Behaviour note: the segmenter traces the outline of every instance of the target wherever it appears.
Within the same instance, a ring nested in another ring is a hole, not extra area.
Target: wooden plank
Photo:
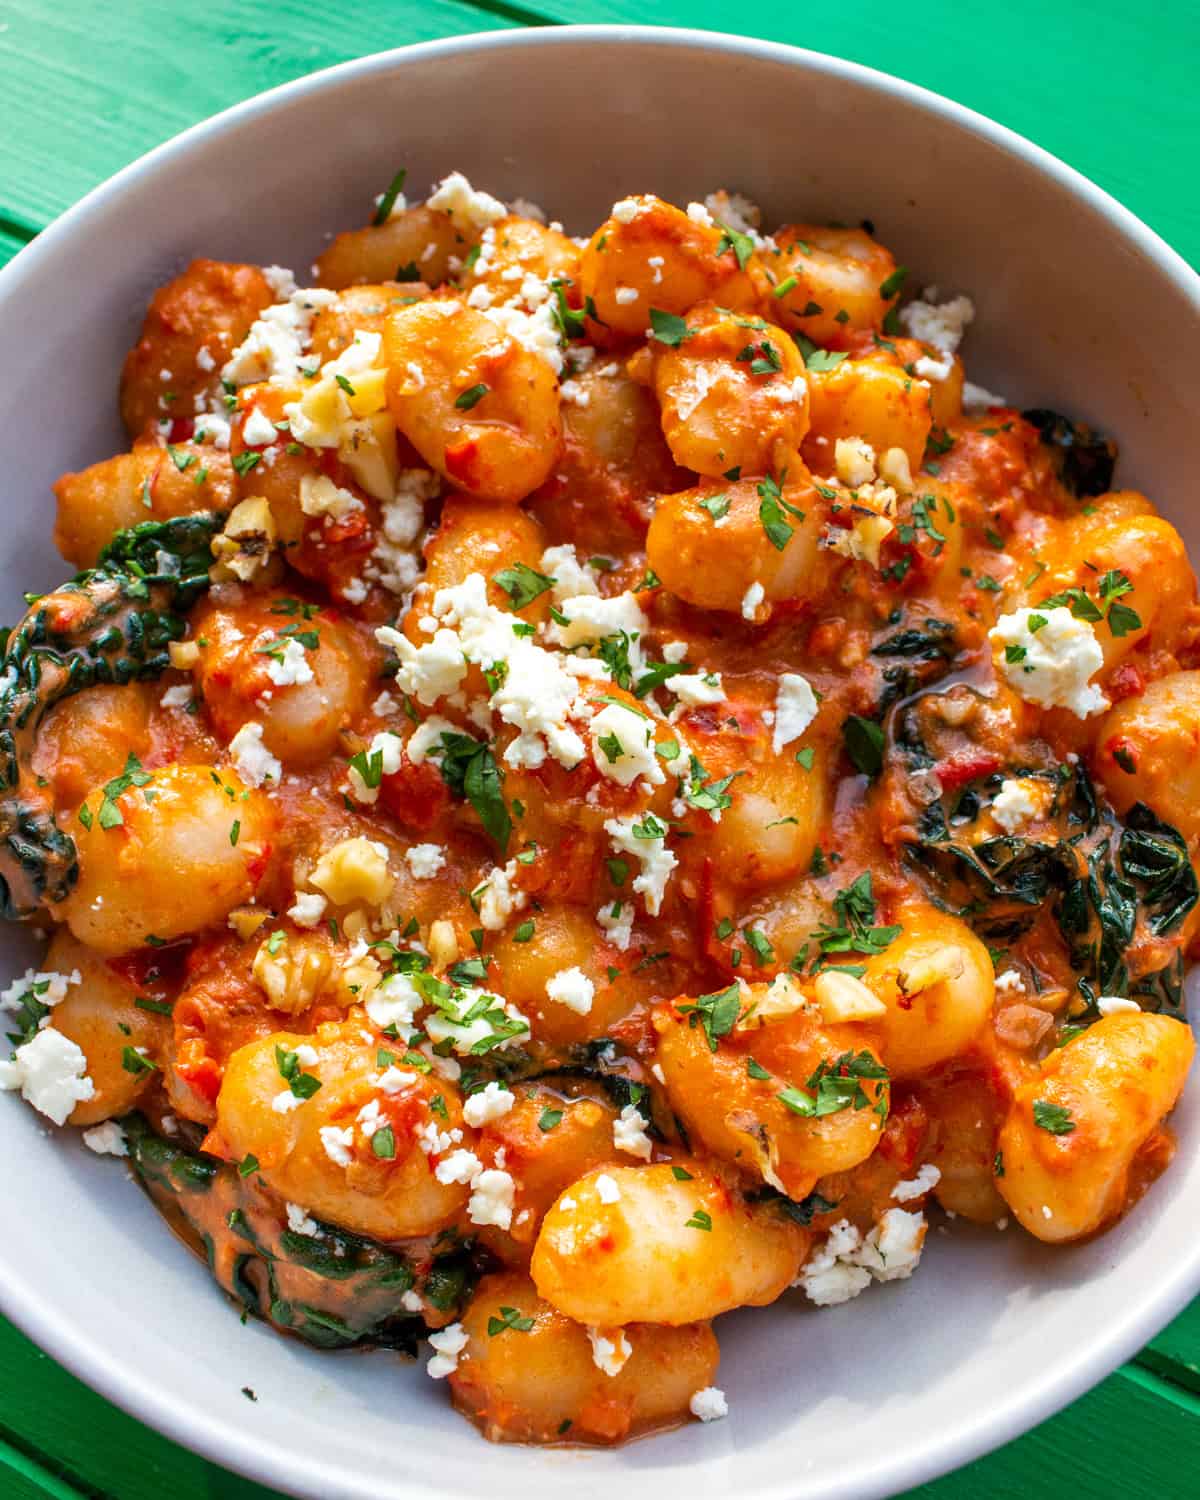
[[[1083,1500],[1121,1494],[1158,1496],[1158,1500],[1183,1500],[1200,1468],[1200,1399],[1164,1384],[1151,1375],[1125,1367],[1057,1417],[991,1455],[904,1497],[910,1500],[1009,1500],[1016,1494],[1070,1494]],[[230,1474],[176,1446],[117,1410],[56,1365],[13,1328],[0,1322],[0,1366],[5,1372],[0,1430],[18,1433],[26,1453],[39,1452],[90,1488],[120,1500],[212,1500],[280,1500],[275,1494]],[[57,1490],[14,1490],[20,1500],[69,1500]],[[4,1448],[0,1442],[0,1492],[7,1496]],[[464,1426],[463,1442],[478,1441]]]
[[[0,75],[4,78],[6,128],[0,132],[0,212],[40,228],[93,187],[145,151],[188,126],[265,89],[358,55],[417,41],[519,25],[502,2],[497,15],[456,0],[422,0],[421,5],[332,6],[308,0],[275,0],[269,5],[248,6],[241,0],[208,0],[204,6],[179,5],[176,0],[128,0],[104,7],[102,21],[93,6],[68,0],[25,0],[0,8]],[[254,213],[253,185],[247,183],[247,213]]]
[[[1120,0],[1051,5],[1042,0],[1010,0],[1000,8],[990,0],[926,0],[915,18],[880,0],[848,0],[816,7],[795,4],[793,0],[761,0],[750,11],[722,0],[666,0],[649,13],[643,0],[538,0],[538,10],[559,22],[662,22],[762,37],[850,59],[928,87],[1013,128],[1077,168],[1131,208],[1193,264],[1200,268],[1200,197],[1191,190],[1191,167],[1200,138],[1195,106],[1194,61],[1200,53],[1200,7],[1192,0],[1160,0],[1149,13]],[[695,121],[680,121],[680,130],[713,128],[706,120],[709,107],[753,109],[754,100],[702,101]],[[902,174],[904,163],[893,142],[880,141],[881,160]],[[804,119],[796,120],[797,168],[803,168]],[[1036,226],[1030,225],[1030,256],[1038,254]]]
[[[268,1500],[272,1493],[215,1467],[118,1410],[51,1360],[11,1325],[0,1318],[0,1368],[5,1372],[0,1397],[0,1495],[8,1500],[8,1473],[2,1460],[4,1452],[18,1449],[40,1458],[42,1468],[75,1476],[83,1490],[119,1500],[211,1500]],[[59,1499],[57,1490],[29,1491],[30,1500]]]
[[[1200,1299],[1198,1299],[1151,1343],[1138,1357],[1137,1363],[1192,1392],[1200,1394]]]
[[[22,1451],[0,1440],[0,1491],[7,1500],[81,1500],[82,1492],[56,1474],[49,1471]]]
[[[19,230],[16,226],[0,220],[0,266],[4,266],[32,237],[32,233]]]
[[[1126,1366],[1066,1410],[1014,1442],[948,1476],[906,1494],[896,1500],[1013,1500],[1014,1496],[1070,1495],[1074,1497],[1157,1496],[1161,1500],[1182,1500],[1193,1495],[1200,1466],[1200,1404],[1181,1404],[1177,1393],[1166,1391],[1150,1378]]]

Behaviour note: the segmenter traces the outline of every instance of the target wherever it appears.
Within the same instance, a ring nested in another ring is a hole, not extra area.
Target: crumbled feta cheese
[[[653,721],[643,713],[618,702],[611,702],[595,715],[588,728],[592,746],[593,763],[601,775],[627,788],[641,777],[652,786],[662,785],[667,779],[660,760],[656,753]],[[676,677],[671,683],[672,689],[685,679]]]
[[[127,1141],[124,1130],[118,1122],[109,1120],[83,1131],[83,1142],[89,1149],[98,1154],[108,1154],[119,1157],[127,1157],[129,1153]]]
[[[424,705],[431,706],[441,698],[457,691],[467,674],[468,666],[459,637],[452,629],[439,629],[431,641],[415,648],[402,633],[393,627],[383,626],[375,631],[377,641],[394,650],[402,663],[395,677],[398,687]]]
[[[917,300],[901,308],[899,314],[901,325],[909,336],[934,347],[943,353],[952,355],[957,351],[967,327],[974,319],[975,309],[971,299],[961,296],[937,305],[935,289],[928,288],[924,295],[928,300]]]
[[[319,1130],[319,1136],[326,1156],[335,1164],[344,1168],[350,1166],[353,1160],[353,1127],[339,1128],[335,1126],[321,1126]]]
[[[471,1150],[459,1149],[449,1153],[438,1163],[434,1174],[437,1180],[444,1185],[469,1185],[479,1176],[483,1169],[479,1159]],[[435,1127],[431,1127],[434,1137],[434,1149],[442,1149],[439,1134]],[[422,1139],[422,1149],[426,1144]]]
[[[621,1113],[613,1123],[613,1143],[617,1149],[646,1161],[651,1159],[653,1143],[646,1131],[644,1118],[636,1106],[631,1104],[623,1107]]]
[[[488,1082],[484,1089],[469,1096],[464,1102],[463,1113],[466,1123],[474,1128],[481,1128],[507,1115],[515,1105],[515,1096],[511,1090],[496,1082]]]
[[[287,914],[297,926],[313,929],[322,921],[326,908],[326,898],[318,893],[297,892],[292,907],[288,908]]]
[[[307,658],[305,648],[295,638],[288,638],[280,651],[273,650],[266,658],[266,671],[272,682],[278,686],[301,685],[314,680],[314,674]]]
[[[1022,698],[1043,707],[1063,707],[1082,719],[1109,708],[1109,702],[1100,689],[1089,684],[1090,677],[1103,666],[1103,654],[1091,622],[1076,618],[1066,606],[1057,606],[1041,610],[1025,608],[1001,616],[989,632],[989,639],[1001,650],[996,663],[1007,681]]]
[[[366,997],[366,1013],[380,1030],[385,1031],[395,1025],[396,1033],[405,1041],[410,1041],[417,1029],[413,1019],[425,1003],[407,974],[391,974]]]
[[[424,843],[411,846],[405,851],[404,857],[414,878],[420,880],[432,879],[444,868],[446,861],[443,846],[433,843]]]
[[[811,686],[805,677],[796,673],[782,673],[778,680],[776,696],[772,745],[775,753],[779,754],[786,745],[799,738],[817,717],[818,701]]]
[[[902,1203],[925,1196],[937,1185],[942,1175],[939,1168],[931,1163],[926,1163],[919,1168],[914,1178],[899,1182],[894,1186],[891,1196],[894,1201]]]
[[[429,1343],[436,1352],[426,1366],[427,1373],[434,1379],[444,1379],[457,1369],[459,1357],[466,1348],[469,1338],[462,1324],[457,1322],[429,1335]]]
[[[601,597],[590,594],[562,599],[559,610],[566,618],[566,625],[554,624],[548,632],[549,639],[569,649],[584,645],[591,645],[609,636],[624,632],[635,641],[647,632],[648,622],[635,595],[628,591],[612,597]]]
[[[955,369],[953,355],[945,354],[939,360],[922,354],[913,364],[913,372],[919,379],[935,382],[945,381]]]
[[[867,1236],[858,1252],[859,1263],[866,1267],[877,1281],[889,1281],[909,1278],[919,1262],[927,1228],[924,1214],[896,1208],[886,1210]]]
[[[554,579],[552,594],[556,603],[581,595],[598,595],[599,591],[593,570],[579,563],[574,545],[565,544],[548,548],[544,551],[540,560],[540,568],[543,574]]]
[[[997,395],[980,386],[968,381],[964,381],[961,399],[962,408],[966,411],[975,411],[996,407],[1008,407],[1010,403],[1002,396]]]
[[[690,1397],[689,1406],[691,1413],[703,1422],[711,1422],[728,1416],[729,1407],[725,1394],[720,1388],[709,1386],[699,1390]]]
[[[632,1354],[632,1349],[624,1330],[620,1328],[607,1330],[587,1325],[586,1332],[591,1345],[593,1364],[610,1378],[618,1375]]]
[[[285,1089],[276,1094],[272,1100],[272,1110],[277,1113],[284,1114],[290,1113],[301,1107],[306,1101],[289,1089]]]
[[[311,1238],[319,1237],[320,1233],[319,1228],[315,1220],[310,1217],[304,1208],[292,1202],[286,1202],[286,1210],[288,1226],[291,1231]]]
[[[632,883],[633,892],[643,897],[647,913],[653,916],[659,914],[667,883],[677,864],[676,855],[665,847],[666,826],[647,814],[641,819],[630,817],[608,819],[604,826],[616,850],[635,857],[642,868]],[[663,830],[659,835],[651,832],[656,828]]]
[[[526,312],[514,304],[494,306],[484,314],[523,348],[546,361],[556,375],[562,374],[564,358],[560,333],[555,320],[555,303],[546,300],[532,312]]]
[[[863,1291],[873,1278],[879,1281],[902,1279],[911,1275],[919,1260],[927,1229],[924,1215],[897,1208],[886,1210],[865,1238],[847,1219],[833,1225],[825,1242],[810,1258],[797,1281],[812,1301],[825,1306],[845,1302]]]
[[[511,1227],[515,1187],[515,1182],[509,1173],[496,1169],[485,1169],[474,1179],[468,1205],[468,1216],[471,1222],[480,1226],[494,1226],[506,1230]]]
[[[89,1100],[96,1094],[93,1082],[87,1075],[87,1058],[77,1044],[52,1026],[45,1026],[28,1042],[18,1047],[13,1060],[0,1062],[0,1089],[20,1091],[24,1099],[58,1125],[63,1125],[77,1103]]]
[[[546,982],[546,992],[549,999],[564,1006],[577,1014],[584,1015],[590,1013],[595,992],[594,984],[577,965],[557,972]]]
[[[596,914],[596,922],[603,930],[608,941],[622,951],[626,951],[631,944],[634,910],[632,903],[617,900],[612,903],[599,908]]]
[[[630,224],[644,209],[644,205],[638,197],[627,197],[612,204],[611,217],[623,224]]]
[[[1025,985],[1022,976],[1018,970],[1010,968],[996,976],[994,986],[996,993],[1002,995],[1012,995],[1025,993]]]
[[[221,370],[223,379],[237,386],[268,380],[280,384],[294,384],[301,377],[300,358],[309,346],[313,320],[318,310],[336,301],[339,293],[326,289],[310,288],[293,292],[287,299],[267,308],[253,324],[246,338]]]
[[[740,192],[731,193],[722,188],[705,196],[705,206],[713,218],[736,232],[755,236],[762,223],[762,212],[759,206]]]
[[[618,305],[631,305],[639,300],[640,292],[636,288],[619,285],[615,288],[614,299]]]
[[[273,443],[278,439],[279,434],[273,422],[259,407],[255,406],[245,418],[242,431],[243,440],[249,446],[258,447]]]
[[[383,1094],[389,1097],[394,1097],[405,1092],[418,1082],[418,1075],[411,1071],[389,1066],[374,1080]]]
[[[403,757],[403,742],[397,735],[389,731],[382,731],[374,736],[365,753],[369,775],[378,769],[378,775],[371,775],[376,785],[369,785],[358,768],[351,763],[348,771],[350,790],[355,800],[361,804],[372,805],[378,800],[380,793],[379,781],[381,777],[396,774],[400,769]]]
[[[438,1014],[430,1014],[426,1022],[426,1032],[434,1045],[449,1040],[456,1052],[470,1056],[472,1047],[484,1042],[490,1043],[489,1050],[499,1052],[516,1045],[527,1038],[529,1033],[528,1019],[510,1003],[495,995],[469,986],[456,986],[453,998],[440,1001]],[[497,1043],[493,1039],[501,1033],[504,1039]],[[464,1019],[473,1012],[474,1019]]]
[[[499,931],[505,926],[512,913],[525,907],[528,900],[526,893],[514,886],[518,868],[515,860],[511,860],[503,867],[495,867],[472,894],[476,902],[481,925],[488,931]]]
[[[672,641],[664,644],[661,653],[664,661],[670,664],[679,664],[686,659],[688,652],[687,643],[682,641]]]
[[[678,699],[680,704],[686,708],[716,704],[724,701],[725,696],[720,673],[694,673],[677,675],[669,680],[668,688]]]
[[[619,1185],[608,1173],[600,1173],[595,1179],[594,1183],[597,1195],[601,1203],[608,1205],[614,1204],[622,1200]]]
[[[993,799],[991,811],[996,822],[1007,833],[1014,833],[1032,819],[1038,816],[1041,810],[1040,801],[1032,795],[1028,781],[1019,779],[1006,778]]]
[[[426,207],[444,212],[453,219],[456,225],[472,234],[482,231],[508,215],[505,205],[488,193],[474,189],[463,173],[455,171],[440,181],[426,201]]]
[[[36,971],[29,967],[24,975],[10,983],[0,994],[0,1010],[17,1010],[30,995],[39,1003],[51,1008],[66,998],[69,987],[81,984],[83,978],[78,968],[67,974],[57,971]]]
[[[755,580],[747,589],[741,604],[741,611],[743,618],[749,621],[754,621],[758,609],[764,601],[765,591],[763,584]]]
[[[196,355],[196,365],[202,372],[209,373],[215,369],[216,363],[214,356],[206,346],[201,346]]]
[[[184,683],[170,687],[163,694],[160,700],[160,705],[166,709],[186,708],[192,699],[193,689],[190,684]]]
[[[1135,1012],[1140,1011],[1141,1007],[1136,1001],[1124,997],[1112,995],[1102,995],[1097,998],[1097,1008],[1102,1016],[1108,1016],[1125,1012]]]
[[[690,202],[687,207],[687,215],[692,221],[708,227],[715,227],[712,215],[704,204],[697,202]]]
[[[269,265],[261,268],[263,276],[277,301],[285,301],[297,292],[297,286],[294,275],[290,269],[277,265]]]
[[[861,1246],[862,1238],[858,1230],[846,1219],[833,1224],[824,1245],[816,1249],[802,1269],[796,1285],[802,1287],[809,1299],[820,1306],[832,1306],[848,1301],[862,1292],[871,1283],[870,1271],[854,1264],[851,1258]]]

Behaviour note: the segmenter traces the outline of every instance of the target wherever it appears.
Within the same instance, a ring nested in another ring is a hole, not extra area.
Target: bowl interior
[[[848,65],[763,44],[689,34],[572,28],[438,43],[351,65],[270,95],[168,145],[71,213],[0,277],[0,454],[8,481],[9,518],[0,552],[0,585],[7,617],[19,615],[22,590],[49,586],[65,572],[50,543],[52,479],[121,448],[115,380],[149,292],[196,254],[294,266],[300,281],[330,232],[363,222],[374,194],[405,164],[412,197],[453,167],[498,195],[532,197],[574,232],[588,232],[619,196],[648,189],[679,202],[725,185],[758,200],[769,224],[794,218],[869,219],[919,284],[972,295],[979,313],[965,347],[970,377],[1018,403],[1057,406],[1119,436],[1122,482],[1145,489],[1194,545],[1200,538],[1185,489],[1200,466],[1200,429],[1186,408],[1191,372],[1185,339],[1198,308],[1180,261],[1081,180],[950,105]],[[240,1320],[113,1161],[101,1162],[11,1100],[0,1109],[9,1214],[0,1254],[0,1297],[7,1313],[104,1393],[209,1456],[284,1489],[328,1500],[486,1491],[498,1500],[550,1500],[567,1478],[583,1492],[650,1500],[668,1470],[696,1496],[865,1497],[897,1491],[1013,1435],[1075,1395],[1145,1340],[1200,1286],[1200,1252],[1186,1206],[1200,1188],[1200,1105],[1194,1085],[1176,1117],[1179,1157],[1133,1218],[1093,1245],[1049,1253],[1020,1236],[938,1226],[917,1277],[823,1312],[793,1294],[772,1309],[721,1320],[722,1374],[733,1416],[609,1453],[485,1448],[424,1374],[387,1355],[321,1355]],[[0,965],[18,972],[33,952],[25,933],[0,933]]]

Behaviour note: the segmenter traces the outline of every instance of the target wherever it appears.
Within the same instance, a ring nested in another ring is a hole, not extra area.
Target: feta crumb
[[[1019,971],[1013,968],[1009,968],[996,976],[994,983],[995,992],[1000,995],[1013,995],[1026,992],[1023,978]]]
[[[439,182],[426,201],[426,207],[444,212],[460,227],[472,232],[480,232],[507,215],[505,204],[485,192],[474,189],[468,179],[460,172],[454,171]]]
[[[586,1330],[592,1349],[593,1364],[610,1378],[618,1375],[632,1354],[632,1349],[624,1330],[619,1328],[606,1331],[593,1326],[587,1326]]]
[[[28,968],[24,975],[10,983],[0,994],[0,1010],[17,1010],[30,995],[44,1006],[52,1007],[65,999],[69,988],[83,983],[81,972],[77,968],[68,974],[57,971],[38,971]]]
[[[595,991],[595,985],[578,966],[558,971],[546,982],[546,993],[550,999],[581,1015],[590,1013]]]
[[[314,674],[307,658],[305,649],[295,638],[288,638],[280,653],[273,650],[266,658],[266,669],[268,677],[278,686],[301,685],[314,680]]]
[[[652,1157],[653,1143],[645,1128],[645,1119],[635,1105],[625,1105],[619,1116],[613,1123],[613,1140],[615,1148],[648,1162]]]
[[[699,1390],[692,1395],[689,1402],[689,1409],[701,1422],[710,1422],[724,1418],[728,1415],[729,1408],[725,1394],[720,1388],[709,1386]]]
[[[108,1154],[119,1157],[127,1157],[129,1153],[125,1133],[120,1124],[113,1120],[109,1120],[83,1131],[83,1142],[89,1149],[98,1154]]]
[[[759,608],[765,597],[765,589],[761,582],[755,581],[750,585],[742,599],[741,610],[743,618],[749,621],[753,621]]]
[[[327,903],[325,897],[318,893],[297,892],[293,903],[286,913],[298,927],[315,928],[321,921],[324,915]]]
[[[485,1169],[472,1181],[472,1190],[468,1205],[468,1216],[471,1222],[480,1226],[495,1226],[506,1230],[511,1227],[515,1185],[514,1179],[505,1171],[494,1169]]]
[[[335,1126],[324,1126],[319,1128],[319,1136],[326,1155],[334,1164],[344,1168],[350,1166],[353,1160],[353,1127],[339,1128]]]
[[[464,1149],[458,1149],[450,1152],[438,1163],[434,1174],[438,1182],[447,1185],[455,1184],[471,1185],[482,1172],[482,1164],[474,1152]],[[423,1150],[431,1144],[435,1151],[442,1148],[442,1135],[431,1122],[418,1140]],[[434,1154],[427,1150],[426,1154]]]
[[[1062,707],[1082,719],[1109,708],[1109,702],[1100,689],[1089,684],[1090,677],[1103,666],[1103,654],[1091,622],[1077,619],[1066,606],[1057,606],[1041,610],[1026,607],[1002,616],[989,632],[989,638],[1000,650],[996,664],[1008,682],[1023,699],[1043,707]],[[1031,629],[1031,619],[1045,622]]]
[[[258,406],[254,406],[243,421],[242,435],[245,443],[252,447],[259,447],[273,443],[279,438],[279,433],[272,421]]]
[[[897,1183],[893,1188],[891,1196],[894,1201],[903,1203],[925,1195],[937,1185],[942,1175],[938,1167],[930,1163],[926,1163],[919,1168],[914,1178]]]
[[[604,827],[616,849],[637,858],[641,867],[632,884],[633,893],[642,895],[648,915],[659,915],[667,883],[678,862],[674,853],[665,847],[666,826],[647,815],[641,820],[631,817],[607,819]],[[651,828],[662,828],[661,834],[646,836]]]
[[[540,568],[543,574],[554,579],[552,594],[556,603],[582,595],[598,595],[599,591],[593,570],[579,563],[574,545],[564,544],[545,549],[540,560]]]
[[[285,1206],[287,1216],[288,1226],[291,1231],[311,1238],[320,1237],[320,1230],[315,1220],[311,1218],[304,1208],[292,1202],[287,1202]]]
[[[631,944],[634,915],[633,903],[618,900],[597,910],[596,920],[610,942],[621,951],[626,951]]]
[[[1011,404],[1005,398],[969,381],[964,381],[961,399],[962,408],[966,411],[975,411],[996,407],[1007,407]]]
[[[623,224],[630,224],[643,210],[644,206],[638,197],[627,197],[613,204],[611,212],[612,218]]]
[[[607,1173],[600,1173],[595,1179],[594,1185],[600,1202],[607,1205],[615,1204],[621,1200],[621,1194],[619,1186],[615,1180]]]
[[[463,1113],[466,1123],[474,1128],[481,1128],[507,1115],[514,1106],[516,1100],[511,1090],[496,1082],[489,1082],[483,1090],[469,1096],[464,1102]]]
[[[193,689],[190,683],[183,683],[168,688],[163,694],[160,700],[160,706],[167,709],[186,708],[192,699]]]
[[[773,750],[778,755],[786,745],[799,738],[817,717],[818,700],[806,677],[795,673],[782,673],[778,680],[774,713]]]
[[[1127,1012],[1135,1012],[1140,1011],[1141,1007],[1136,1001],[1124,997],[1112,995],[1103,995],[1097,998],[1097,1007],[1102,1017]]]
[[[899,314],[901,325],[909,336],[934,347],[943,353],[953,355],[959,347],[967,326],[974,320],[975,307],[969,298],[960,296],[938,305],[935,300],[935,289],[927,288],[924,295],[927,300],[917,300],[901,308]]]
[[[715,227],[712,216],[704,204],[697,202],[690,202],[687,207],[687,216],[694,222],[709,227]]]
[[[457,1369],[459,1357],[466,1348],[469,1338],[462,1324],[457,1321],[441,1331],[429,1334],[429,1343],[436,1352],[426,1366],[427,1373],[434,1379],[444,1379]]]
[[[1005,778],[990,807],[995,820],[1006,833],[1014,833],[1041,812],[1040,803],[1031,794],[1027,782],[1019,779]]]
[[[279,1091],[272,1099],[272,1110],[277,1113],[286,1114],[298,1109],[306,1101],[293,1093],[290,1089]]]
[[[644,714],[618,702],[611,702],[593,717],[588,730],[591,741],[593,763],[602,776],[626,787],[642,777],[653,786],[663,785],[667,776],[655,749],[653,721]],[[672,680],[671,686],[674,690],[684,679],[680,677]]]
[[[701,673],[680,674],[669,680],[668,687],[684,708],[713,705],[724,701],[725,697],[720,673]]]
[[[817,1305],[836,1305],[858,1295],[873,1279],[880,1281],[903,1279],[911,1275],[919,1261],[927,1230],[924,1214],[896,1208],[886,1210],[865,1238],[848,1220],[841,1220],[831,1227],[826,1243],[810,1257],[797,1282]]]
[[[77,1103],[89,1100],[96,1094],[93,1082],[86,1074],[87,1058],[75,1042],[51,1026],[45,1026],[28,1042],[18,1047],[13,1060],[0,1062],[0,1090],[20,1090],[24,1099],[59,1126],[63,1125]]]
[[[432,879],[444,868],[446,861],[443,846],[433,843],[422,843],[408,848],[405,852],[404,857],[414,878],[420,880]]]
[[[614,299],[618,305],[630,305],[638,301],[641,293],[635,288],[619,285],[615,288]]]
[[[365,752],[365,756],[369,774],[377,768],[378,774],[373,776],[374,785],[370,785],[357,767],[351,764],[348,770],[348,778],[351,793],[356,801],[364,805],[372,805],[378,800],[380,793],[380,781],[383,776],[395,775],[401,768],[403,757],[403,742],[397,735],[389,731],[382,731],[374,736]]]

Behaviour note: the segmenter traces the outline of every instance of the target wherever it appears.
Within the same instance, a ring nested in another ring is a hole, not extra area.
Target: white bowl
[[[931,94],[849,63],[762,42],[650,28],[570,27],[457,38],[359,60],[276,90],[197,127],[126,169],[54,224],[0,275],[0,460],[9,508],[1,573],[7,617],[20,614],[22,589],[47,587],[65,574],[51,547],[50,481],[124,446],[114,402],[118,370],[151,290],[196,254],[306,267],[331,231],[356,224],[401,163],[415,194],[453,167],[496,194],[534,198],[576,230],[592,228],[621,195],[649,189],[680,202],[725,184],[761,202],[769,222],[807,216],[874,221],[882,238],[923,282],[972,294],[980,311],[966,348],[971,377],[1023,404],[1054,405],[1117,434],[1124,450],[1121,481],[1145,488],[1187,536],[1200,528],[1186,501],[1200,467],[1200,429],[1190,403],[1200,282],[1150,231],[1089,183],[1015,135]],[[486,1446],[424,1374],[387,1354],[323,1355],[240,1318],[116,1164],[97,1159],[14,1100],[0,1101],[7,1230],[0,1239],[0,1307],[50,1354],[120,1406],[209,1458],[298,1496],[356,1500],[486,1494],[493,1500],[556,1500],[566,1482],[580,1495],[660,1500],[665,1476],[696,1500],[729,1496],[865,1500],[904,1489],[972,1458],[1048,1416],[1130,1356],[1200,1290],[1200,1250],[1192,1207],[1200,1195],[1200,1090],[1194,1083],[1176,1117],[1179,1157],[1126,1223],[1089,1246],[1049,1251],[1021,1235],[934,1230],[918,1276],[828,1311],[793,1298],[719,1323],[731,1417],[604,1453]],[[5,970],[23,967],[32,949],[17,930],[2,934]]]

